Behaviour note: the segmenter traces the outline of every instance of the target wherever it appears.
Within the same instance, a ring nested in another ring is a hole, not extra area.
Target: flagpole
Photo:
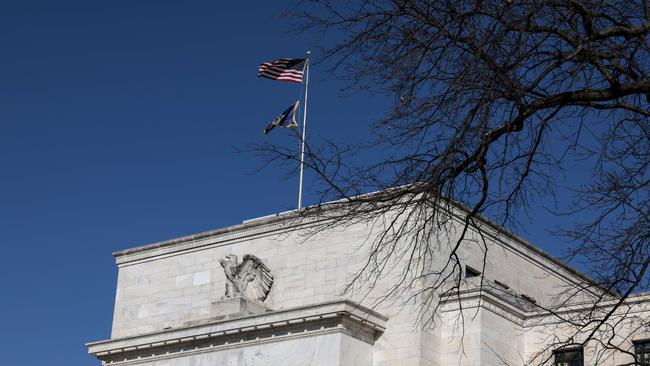
[[[310,51],[307,51],[307,56],[305,68],[306,77],[305,88],[305,93],[303,115],[303,128],[301,140],[300,172],[299,184],[298,203],[298,210],[302,210],[302,197],[303,187],[304,165],[305,143],[306,136],[307,116],[307,107],[308,89],[309,79],[310,57]]]

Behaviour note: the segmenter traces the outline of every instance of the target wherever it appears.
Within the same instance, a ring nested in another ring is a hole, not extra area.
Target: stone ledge
[[[177,254],[183,252],[201,250],[208,248],[222,246],[257,237],[281,233],[285,234],[317,223],[324,220],[319,218],[300,218],[290,211],[269,217],[259,221],[251,220],[242,224],[233,225],[223,228],[190,235],[113,252],[118,267],[138,263],[156,258]]]
[[[135,362],[188,353],[215,351],[220,349],[245,346],[253,344],[279,341],[290,338],[312,336],[335,332],[343,333],[371,344],[384,332],[387,318],[371,310],[349,301],[335,301],[255,315],[234,319],[146,334],[141,336],[121,338],[88,343],[88,352],[106,364],[118,364]]]
[[[495,287],[490,285],[486,282],[482,288],[472,281],[466,281],[459,290],[442,297],[440,304],[442,313],[459,311],[461,309],[468,309],[483,308],[525,328],[560,322],[554,314],[559,315],[593,310],[593,302],[584,302],[572,304],[565,304],[552,308],[548,308],[534,304],[522,306],[520,302],[513,301],[513,295],[504,296],[505,291],[495,291]],[[631,306],[645,306],[645,309],[650,309],[650,293],[640,293],[629,297],[625,303]],[[605,309],[614,305],[618,301],[614,299],[609,301],[602,301],[598,307]],[[550,320],[542,321],[546,318]]]
[[[183,327],[188,327],[212,323],[216,321],[240,318],[244,317],[272,312],[272,310],[265,306],[265,304],[241,297],[235,297],[233,298],[227,298],[211,303],[210,310],[210,317],[208,318],[189,321],[183,323]]]
[[[512,293],[505,297],[506,292],[502,291],[497,291],[486,281],[483,287],[477,286],[471,281],[467,281],[458,291],[447,295],[441,298],[441,312],[447,312],[458,311],[461,309],[472,309],[480,307],[490,311],[523,327],[525,321],[530,315],[532,310],[528,307],[524,307],[519,303],[512,301]]]

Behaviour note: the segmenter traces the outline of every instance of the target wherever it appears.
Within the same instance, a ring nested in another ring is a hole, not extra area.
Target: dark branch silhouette
[[[371,239],[368,260],[349,285],[350,292],[362,282],[368,284],[389,270],[396,262],[407,263],[392,289],[378,300],[387,301],[423,280],[427,285],[416,292],[423,300],[423,323],[433,323],[440,299],[458,294],[461,283],[459,247],[470,243],[486,255],[488,248],[483,234],[487,218],[506,228],[516,227],[535,196],[551,197],[561,186],[555,179],[570,161],[581,159],[593,166],[593,174],[574,190],[575,200],[563,214],[571,225],[557,231],[573,241],[565,259],[581,262],[594,281],[566,290],[573,295],[587,294],[591,302],[585,311],[570,316],[557,311],[567,300],[545,310],[571,327],[572,336],[548,339],[550,347],[567,346],[575,343],[600,342],[601,348],[630,353],[612,342],[631,295],[649,289],[650,239],[650,51],[650,14],[647,0],[416,1],[340,1],[317,0],[300,2],[290,13],[297,31],[323,33],[320,65],[329,66],[332,74],[348,80],[351,88],[394,96],[395,104],[389,107],[383,119],[372,124],[373,138],[346,147],[331,141],[308,144],[305,165],[315,174],[321,200],[301,213],[301,218],[323,218],[327,224],[313,226],[316,232],[332,226],[367,222],[379,233]],[[268,162],[295,163],[299,157],[294,149],[267,144],[253,148]],[[442,268],[427,266],[436,253],[444,253],[447,259]],[[535,359],[540,365],[550,360],[546,352]],[[356,158],[363,154],[377,158],[373,163]],[[459,222],[460,230],[447,234]]]

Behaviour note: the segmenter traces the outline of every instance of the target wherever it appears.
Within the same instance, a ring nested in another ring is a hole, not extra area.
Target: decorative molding
[[[494,291],[495,288],[484,284],[483,288],[469,282],[459,291],[441,298],[442,312],[451,312],[470,309],[482,308],[496,314],[525,328],[531,328],[562,323],[558,315],[565,316],[593,310],[594,303],[590,302],[585,302],[563,306],[555,309],[545,309],[533,304],[525,305],[514,296],[507,292]],[[641,293],[630,297],[626,301],[627,306],[638,306],[625,311],[625,316],[629,317],[638,314],[646,313],[650,308],[650,293]],[[617,302],[613,300],[603,302],[596,307],[605,311]],[[621,316],[615,312],[614,316]]]
[[[132,264],[155,257],[170,255],[180,252],[203,249],[231,244],[239,241],[277,233],[289,233],[328,220],[327,216],[316,216],[300,217],[294,210],[244,221],[243,223],[201,233],[186,236],[119,251],[113,253],[118,266]],[[484,217],[477,218],[484,224],[483,229],[485,234],[497,244],[508,249],[525,260],[538,266],[548,273],[572,283],[593,283],[593,280],[537,247],[512,233],[507,231]],[[460,212],[452,212],[452,216],[458,223],[462,224],[462,217]],[[456,204],[456,208],[461,211],[467,209]]]
[[[528,312],[518,308],[496,294],[490,292],[485,289],[474,288],[469,290],[463,291],[455,295],[450,295],[442,299],[442,312],[451,312],[455,311],[480,308],[493,312],[495,314],[520,326],[524,326],[526,320],[528,316]]]
[[[250,220],[240,224],[219,229],[159,242],[115,252],[113,254],[118,266],[130,264],[151,258],[192,250],[224,245],[243,240],[276,233],[288,233],[302,227],[306,227],[324,220],[315,218],[299,218],[290,214],[277,215],[270,218],[264,218],[257,220]]]
[[[333,333],[341,333],[371,344],[384,332],[387,318],[371,310],[349,301],[337,301],[267,313],[262,315],[249,316],[231,320],[208,323],[202,325],[151,333],[139,336],[95,342],[87,344],[90,354],[102,361],[104,365],[127,365],[189,354],[207,352],[291,339],[298,337],[310,337]]]

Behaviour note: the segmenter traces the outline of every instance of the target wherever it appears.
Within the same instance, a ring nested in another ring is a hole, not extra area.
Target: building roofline
[[[219,228],[179,237],[150,243],[130,248],[115,251],[111,254],[115,257],[118,257],[162,248],[182,243],[240,231],[274,223],[281,222],[289,218],[294,218],[298,215],[293,211],[287,211],[246,220],[239,224],[235,224]]]
[[[291,219],[300,218],[300,210],[290,210],[242,221],[242,223],[161,241],[113,252],[113,257],[117,258],[133,254],[169,247],[180,244],[244,231],[275,224],[287,223]],[[607,291],[590,277],[540,248],[502,227],[484,216],[475,215],[478,220],[499,235],[502,235],[515,242],[530,251],[556,265],[579,279],[604,291]],[[295,222],[270,231],[285,230],[299,227],[314,222],[328,219],[313,216],[307,221]],[[348,200],[343,199],[318,205],[311,208],[326,209],[334,208],[336,204],[344,203]],[[472,212],[467,206],[454,201],[446,200],[454,207],[466,213]],[[359,195],[365,197],[383,193],[387,191],[380,191]],[[407,187],[397,187],[389,191],[403,189]]]

